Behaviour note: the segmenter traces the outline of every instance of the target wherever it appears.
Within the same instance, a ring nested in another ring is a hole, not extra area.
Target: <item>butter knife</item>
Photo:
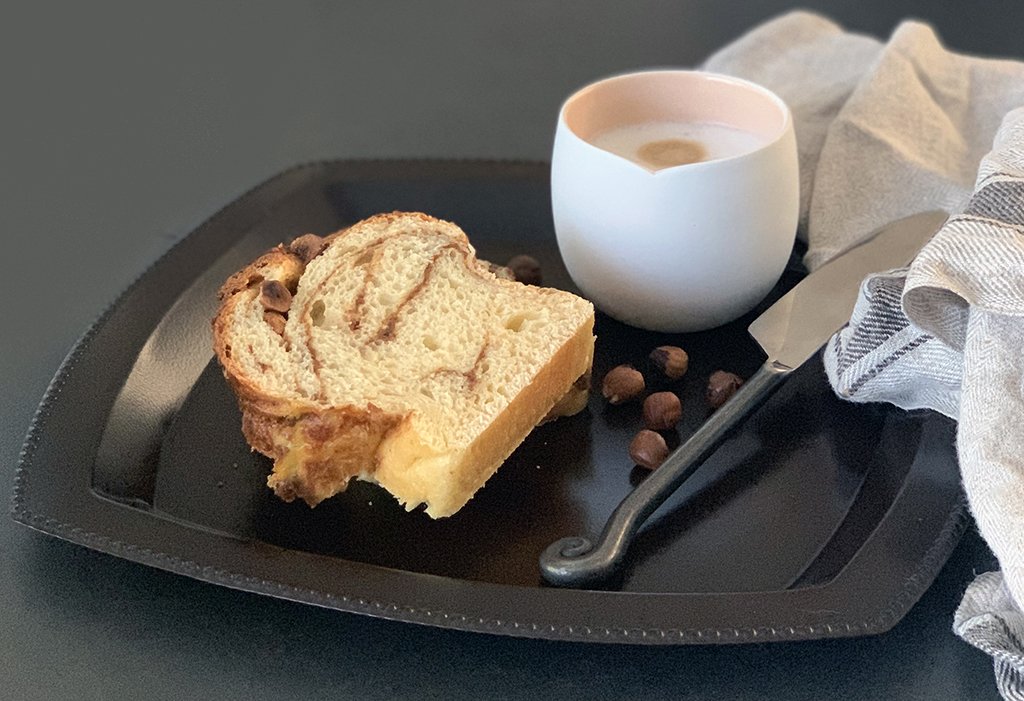
[[[747,327],[767,355],[766,362],[683,444],[615,508],[596,543],[585,537],[567,537],[550,544],[539,557],[542,576],[551,584],[580,587],[599,583],[615,575],[623,565],[628,548],[643,522],[710,456],[731,431],[767,399],[789,374],[813,356],[849,319],[865,275],[906,265],[946,220],[947,214],[936,210],[917,214],[888,224],[863,243],[838,256],[803,279]]]

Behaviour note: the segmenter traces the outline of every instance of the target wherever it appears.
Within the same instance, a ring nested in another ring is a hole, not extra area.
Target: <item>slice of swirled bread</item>
[[[222,303],[214,322],[214,346],[226,378],[238,397],[243,416],[243,432],[252,447],[275,460],[268,484],[285,501],[301,498],[312,506],[345,489],[352,477],[379,483],[409,509],[424,503],[430,517],[448,516],[460,509],[547,414],[581,410],[586,396],[576,381],[589,374],[594,348],[592,304],[568,292],[524,285],[494,274],[492,266],[478,260],[464,233],[456,225],[417,213],[395,213],[372,217],[324,239],[308,236],[272,250],[229,279],[221,290]]]

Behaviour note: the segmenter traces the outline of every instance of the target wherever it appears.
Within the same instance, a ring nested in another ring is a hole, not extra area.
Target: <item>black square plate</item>
[[[954,424],[938,414],[844,403],[832,395],[818,360],[800,369],[648,522],[634,545],[626,574],[606,590],[564,590],[543,585],[536,559],[547,544],[565,535],[596,534],[614,507],[644,475],[630,464],[626,448],[639,423],[638,406],[607,407],[596,392],[586,412],[537,428],[466,508],[447,520],[433,521],[420,512],[406,513],[387,493],[362,483],[314,509],[278,501],[264,485],[270,461],[250,452],[240,433],[240,414],[211,354],[210,326],[221,281],[267,248],[306,232],[326,233],[380,211],[419,210],[456,222],[465,229],[482,257],[500,262],[522,252],[542,260],[547,284],[573,290],[553,237],[546,164],[434,161],[313,163],[288,170],[240,197],[184,239],[141,276],[79,341],[56,376],[35,418],[18,471],[12,515],[21,523],[82,545],[218,584],[358,613],[475,631],[558,639],[677,644],[835,637],[882,632],[895,624],[929,586],[957,542],[966,519],[953,444]],[[718,367],[749,376],[763,358],[744,330],[758,310],[731,325],[708,332],[678,336],[641,332],[598,315],[595,378],[621,362],[642,365],[650,348],[669,342],[689,350],[692,368],[673,388],[683,399],[684,419],[674,440],[685,439],[708,415],[701,396],[707,376]],[[800,278],[794,262],[764,306]]]

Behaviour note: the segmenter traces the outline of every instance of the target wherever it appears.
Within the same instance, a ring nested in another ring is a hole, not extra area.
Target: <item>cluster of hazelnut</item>
[[[630,458],[638,465],[652,470],[661,465],[668,455],[668,448],[664,437],[658,432],[672,430],[682,417],[682,406],[678,395],[670,391],[658,391],[647,396],[642,402],[642,413],[643,427],[632,440],[629,447]],[[602,385],[602,395],[613,406],[637,400],[644,394],[646,387],[644,376],[640,371],[628,365],[619,365],[605,375]],[[686,374],[689,366],[689,355],[681,348],[674,346],[659,346],[648,355],[652,365],[670,380],[678,380]],[[704,397],[712,409],[717,409],[731,397],[742,383],[742,379],[732,373],[719,370],[710,375]]]

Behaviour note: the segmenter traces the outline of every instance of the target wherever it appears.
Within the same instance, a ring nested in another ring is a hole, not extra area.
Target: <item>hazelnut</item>
[[[307,264],[322,252],[327,245],[327,242],[324,238],[312,233],[308,233],[297,238],[291,242],[288,247],[289,252],[297,256],[302,260],[303,264]]]
[[[605,399],[612,405],[616,405],[636,399],[643,393],[645,386],[643,375],[635,369],[627,365],[619,365],[605,375],[602,385],[602,393]]]
[[[534,258],[528,255],[517,255],[508,261],[507,266],[512,272],[515,280],[524,284],[535,285],[542,285],[542,276],[541,267],[538,261]]]
[[[705,395],[708,404],[714,409],[721,407],[737,390],[742,385],[743,381],[740,377],[732,373],[718,370],[710,376],[706,390]]]
[[[663,391],[649,395],[644,402],[642,410],[644,427],[653,430],[668,430],[673,428],[680,420],[682,413],[681,401],[673,392]]]
[[[650,353],[649,358],[652,363],[656,367],[670,379],[675,380],[679,379],[687,372],[689,359],[687,353],[681,348],[674,346],[659,346]]]
[[[629,446],[629,455],[636,465],[653,471],[662,464],[668,455],[668,449],[665,439],[659,434],[651,430],[643,429],[636,434]]]
[[[264,321],[269,324],[272,329],[279,335],[283,335],[284,333],[286,322],[286,318],[282,313],[275,311],[265,311],[263,315]]]
[[[260,301],[264,309],[283,313],[289,310],[292,300],[292,294],[280,281],[274,280],[267,280],[262,283],[260,291]]]

